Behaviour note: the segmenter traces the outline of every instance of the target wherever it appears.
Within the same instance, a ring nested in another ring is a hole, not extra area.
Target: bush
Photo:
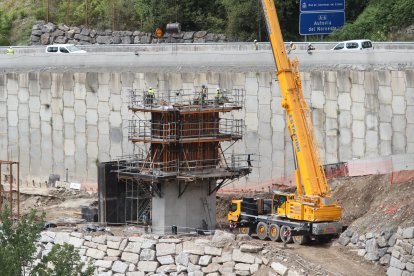
[[[0,226],[0,261],[1,275],[8,276],[23,275],[23,271],[24,267],[31,267],[34,260],[34,255],[36,251],[36,242],[39,238],[44,224],[43,220],[44,214],[39,221],[35,221],[36,215],[36,211],[32,210],[27,216],[23,216],[15,227],[10,219],[10,211],[7,207],[0,215],[2,223]]]
[[[40,237],[40,234],[43,229],[45,213],[39,219],[36,215],[36,211],[32,209],[28,215],[24,216],[14,225],[10,217],[10,210],[6,208],[0,215],[1,224],[0,225],[0,262],[1,276],[15,276],[26,275],[49,276],[92,276],[95,268],[80,261],[79,252],[71,245],[67,244],[61,245],[55,244],[48,255],[44,256],[38,264],[34,265],[36,258],[37,249],[36,245]]]
[[[89,265],[85,267],[85,263],[81,262],[78,250],[75,249],[73,245],[66,244],[62,245],[55,244],[52,248],[50,253],[42,258],[40,263],[33,269],[32,274],[38,276],[88,276],[93,275],[94,271],[94,267]]]
[[[414,1],[410,0],[371,0],[369,4],[354,22],[346,24],[343,28],[338,30],[331,35],[330,38],[336,40],[360,39],[365,38],[377,41],[400,39],[394,35],[398,32],[397,31],[403,28],[414,24]]]

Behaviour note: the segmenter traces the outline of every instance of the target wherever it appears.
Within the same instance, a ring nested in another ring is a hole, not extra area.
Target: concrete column
[[[109,101],[111,93],[111,87],[115,87],[113,91],[117,91],[119,88],[119,80],[120,82],[119,74],[113,73],[109,75],[100,75],[102,79],[102,84],[99,79],[99,85],[97,93],[97,110],[92,110],[89,116],[92,117],[91,115],[96,116],[96,120],[95,125],[97,126],[98,134],[98,158],[99,162],[105,162],[110,160],[110,142],[111,144],[109,133],[109,118],[110,116]]]
[[[406,81],[407,89],[406,87],[405,97],[407,105],[407,111],[406,115],[407,123],[406,135],[407,139],[407,153],[414,153],[414,134],[413,136],[414,130],[414,70],[407,70],[405,73]]]
[[[407,124],[407,120],[409,117],[407,113],[407,105],[404,91],[406,90],[405,75],[402,71],[391,71],[391,82],[392,100],[391,104],[393,113],[392,125],[393,129],[392,145],[393,153],[395,154],[402,153],[406,153],[407,141],[406,132]]]
[[[338,123],[339,106],[338,105],[338,95],[339,95],[337,83],[337,72],[329,71],[324,73],[324,92],[325,100],[324,111],[326,115],[326,143],[325,148],[326,158],[325,162],[329,164],[329,163],[333,163],[338,162],[338,156],[339,152],[338,147],[338,137],[340,133]]]
[[[216,197],[215,193],[208,195],[208,180],[191,182],[182,196],[178,197],[179,192],[178,185],[176,182],[162,183],[161,186],[162,197],[160,198],[156,196],[152,198],[152,228],[155,233],[166,233],[171,232],[171,226],[174,225],[178,226],[180,231],[194,231],[195,228],[201,228],[203,225],[203,219],[207,224],[209,229],[215,229],[216,223]],[[203,204],[203,197],[206,201],[206,204]]]
[[[52,77],[50,72],[42,72],[39,74],[40,100],[40,119],[41,141],[41,150],[42,154],[40,163],[41,165],[41,173],[47,177],[52,171],[53,161],[52,140],[52,133],[51,128],[52,120],[52,113],[51,109],[52,99],[52,94],[51,90],[52,82]]]
[[[7,116],[8,112],[7,107],[7,94],[5,86],[6,76],[0,74],[0,159],[3,160],[7,160],[8,158],[8,146],[7,127],[8,129]]]
[[[258,74],[258,96],[257,94],[258,112],[257,111],[258,122],[257,131],[259,139],[259,151],[262,164],[259,169],[260,181],[267,181],[272,178],[272,171],[273,167],[272,162],[272,150],[268,150],[272,148],[272,138],[273,131],[271,122],[272,114],[272,110],[271,106],[272,100],[272,76],[270,72],[262,72]]]

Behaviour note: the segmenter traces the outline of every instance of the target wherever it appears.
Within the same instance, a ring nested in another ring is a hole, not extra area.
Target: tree
[[[2,275],[7,276],[24,275],[23,268],[26,267],[31,267],[34,258],[33,256],[36,251],[36,241],[40,238],[40,233],[43,228],[43,222],[44,214],[39,221],[35,221],[37,211],[33,210],[27,215],[22,217],[15,227],[14,226],[10,218],[10,210],[6,207],[0,216],[2,223],[0,226],[0,266],[2,271]]]
[[[137,15],[138,19],[139,29],[143,31],[152,31],[155,26],[155,21],[154,8],[153,1],[140,0],[136,0],[136,1],[133,7],[134,10]]]
[[[36,259],[37,243],[44,225],[44,220],[45,214],[38,218],[34,209],[27,215],[22,217],[15,225],[10,218],[10,211],[7,207],[0,215],[1,224],[0,225],[0,260],[1,276],[29,275],[44,276],[92,276],[95,268],[80,261],[79,252],[71,245],[66,244],[62,246],[57,244],[53,246],[50,253],[42,258],[37,265],[33,266],[34,260]]]
[[[73,245],[65,244],[63,245],[55,244],[52,248],[49,254],[42,258],[40,263],[33,269],[32,274],[38,276],[89,276],[93,275],[94,271],[94,266],[88,265],[84,270],[85,263],[81,262],[78,250],[75,249]]]
[[[353,22],[349,22],[342,28],[331,35],[331,39],[342,40],[365,38],[378,41],[403,39],[408,40],[412,40],[412,36],[403,37],[405,36],[397,31],[414,24],[414,1],[410,0],[371,0],[364,10]]]
[[[258,23],[260,19],[259,17],[257,1],[245,0],[220,0],[226,12],[227,22],[226,33],[231,37],[238,40],[243,41],[251,41],[257,38]]]

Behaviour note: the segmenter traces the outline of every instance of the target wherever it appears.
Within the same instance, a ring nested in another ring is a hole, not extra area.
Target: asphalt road
[[[0,54],[0,72],[49,71],[95,71],[99,72],[112,71],[157,72],[201,72],[212,71],[219,72],[223,71],[242,72],[270,71],[275,70],[274,61],[270,50],[222,51],[167,51],[138,51],[138,56],[133,52],[113,52],[99,53],[89,52],[85,54],[57,54],[37,53],[8,55]],[[315,51],[310,55],[303,51],[296,51],[289,56],[293,58],[298,57],[300,64],[300,69],[304,71],[319,69],[329,70],[344,69],[371,70],[414,68],[414,50],[376,50],[368,52],[361,51],[351,52],[341,52],[326,50]]]

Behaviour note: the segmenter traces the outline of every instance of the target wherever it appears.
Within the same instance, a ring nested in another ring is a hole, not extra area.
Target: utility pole
[[[68,23],[69,19],[69,15],[71,14],[71,0],[68,0],[67,5],[65,19],[65,24],[70,25],[69,21]]]
[[[87,23],[89,23],[88,20],[88,0],[85,0],[85,25],[87,28],[89,24]]]
[[[258,41],[260,42],[262,41],[261,36],[261,17],[262,19],[261,14],[261,9],[260,2],[258,2]]]
[[[49,20],[49,14],[50,4],[50,0],[44,0],[44,5],[46,9],[45,16],[45,20],[48,24]]]
[[[112,31],[115,31],[115,0],[112,0]]]

